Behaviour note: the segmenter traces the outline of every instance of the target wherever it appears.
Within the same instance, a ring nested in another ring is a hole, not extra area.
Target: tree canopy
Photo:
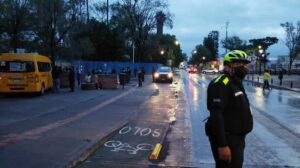
[[[212,60],[217,59],[218,55],[219,39],[219,32],[217,31],[211,31],[206,38],[205,37],[203,43],[206,48],[210,51],[212,58],[209,58],[209,60]]]
[[[242,50],[244,51],[248,49],[250,47],[247,45],[247,41],[245,40],[240,39],[238,36],[231,36],[233,37],[228,37],[228,38],[221,41],[222,45],[225,49],[232,50]]]
[[[123,0],[117,1],[109,5],[105,3],[96,3],[88,4],[86,0],[1,0],[0,3],[0,52],[5,52],[16,51],[20,48],[24,49],[28,52],[37,52],[50,57],[54,60],[59,59],[81,59],[111,61],[124,61],[132,60],[133,50],[133,46],[135,49],[135,60],[142,62],[153,62],[154,60],[161,61],[160,59],[164,59],[162,55],[156,55],[148,51],[153,44],[150,43],[152,36],[162,36],[154,34],[155,29],[158,25],[172,27],[172,16],[168,10],[167,0]],[[173,53],[172,60],[177,63],[184,56],[181,52],[180,45],[176,46],[169,45]],[[157,43],[157,47],[165,44]],[[169,39],[168,35],[161,38]],[[106,15],[109,9],[110,14]]]

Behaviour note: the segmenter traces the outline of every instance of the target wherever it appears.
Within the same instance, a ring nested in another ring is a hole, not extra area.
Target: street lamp
[[[257,61],[258,59],[259,65],[259,75],[261,75],[261,63],[265,56],[265,52],[262,46],[260,45],[259,44],[258,49],[259,55]]]
[[[167,65],[172,66],[173,48],[175,47],[171,47],[175,45],[178,46],[179,46],[180,42],[177,40],[173,41],[175,42],[169,43],[166,45],[167,57]],[[165,53],[164,49],[163,51],[162,49],[160,52],[161,55],[164,55]]]
[[[206,57],[204,56],[203,55],[202,60],[203,66],[206,67],[206,65],[205,61]]]

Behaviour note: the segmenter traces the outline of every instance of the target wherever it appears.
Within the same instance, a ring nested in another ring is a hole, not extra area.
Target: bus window
[[[51,69],[51,65],[49,63],[41,62],[36,63],[38,64],[38,68],[39,72],[49,72]]]
[[[34,62],[32,61],[1,61],[0,66],[0,72],[34,72],[35,70]]]

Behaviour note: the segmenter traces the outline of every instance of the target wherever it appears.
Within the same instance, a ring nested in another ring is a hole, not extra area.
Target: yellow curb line
[[[158,145],[157,143],[149,158],[149,160],[157,160],[162,147],[162,145],[158,143]]]

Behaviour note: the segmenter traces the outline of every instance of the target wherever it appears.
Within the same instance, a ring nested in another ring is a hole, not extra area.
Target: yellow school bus
[[[37,54],[27,53],[5,53],[0,55],[0,93],[17,93],[32,92],[36,92],[43,95],[47,89],[51,89],[53,86],[53,82],[51,71],[51,61],[48,57]]]

